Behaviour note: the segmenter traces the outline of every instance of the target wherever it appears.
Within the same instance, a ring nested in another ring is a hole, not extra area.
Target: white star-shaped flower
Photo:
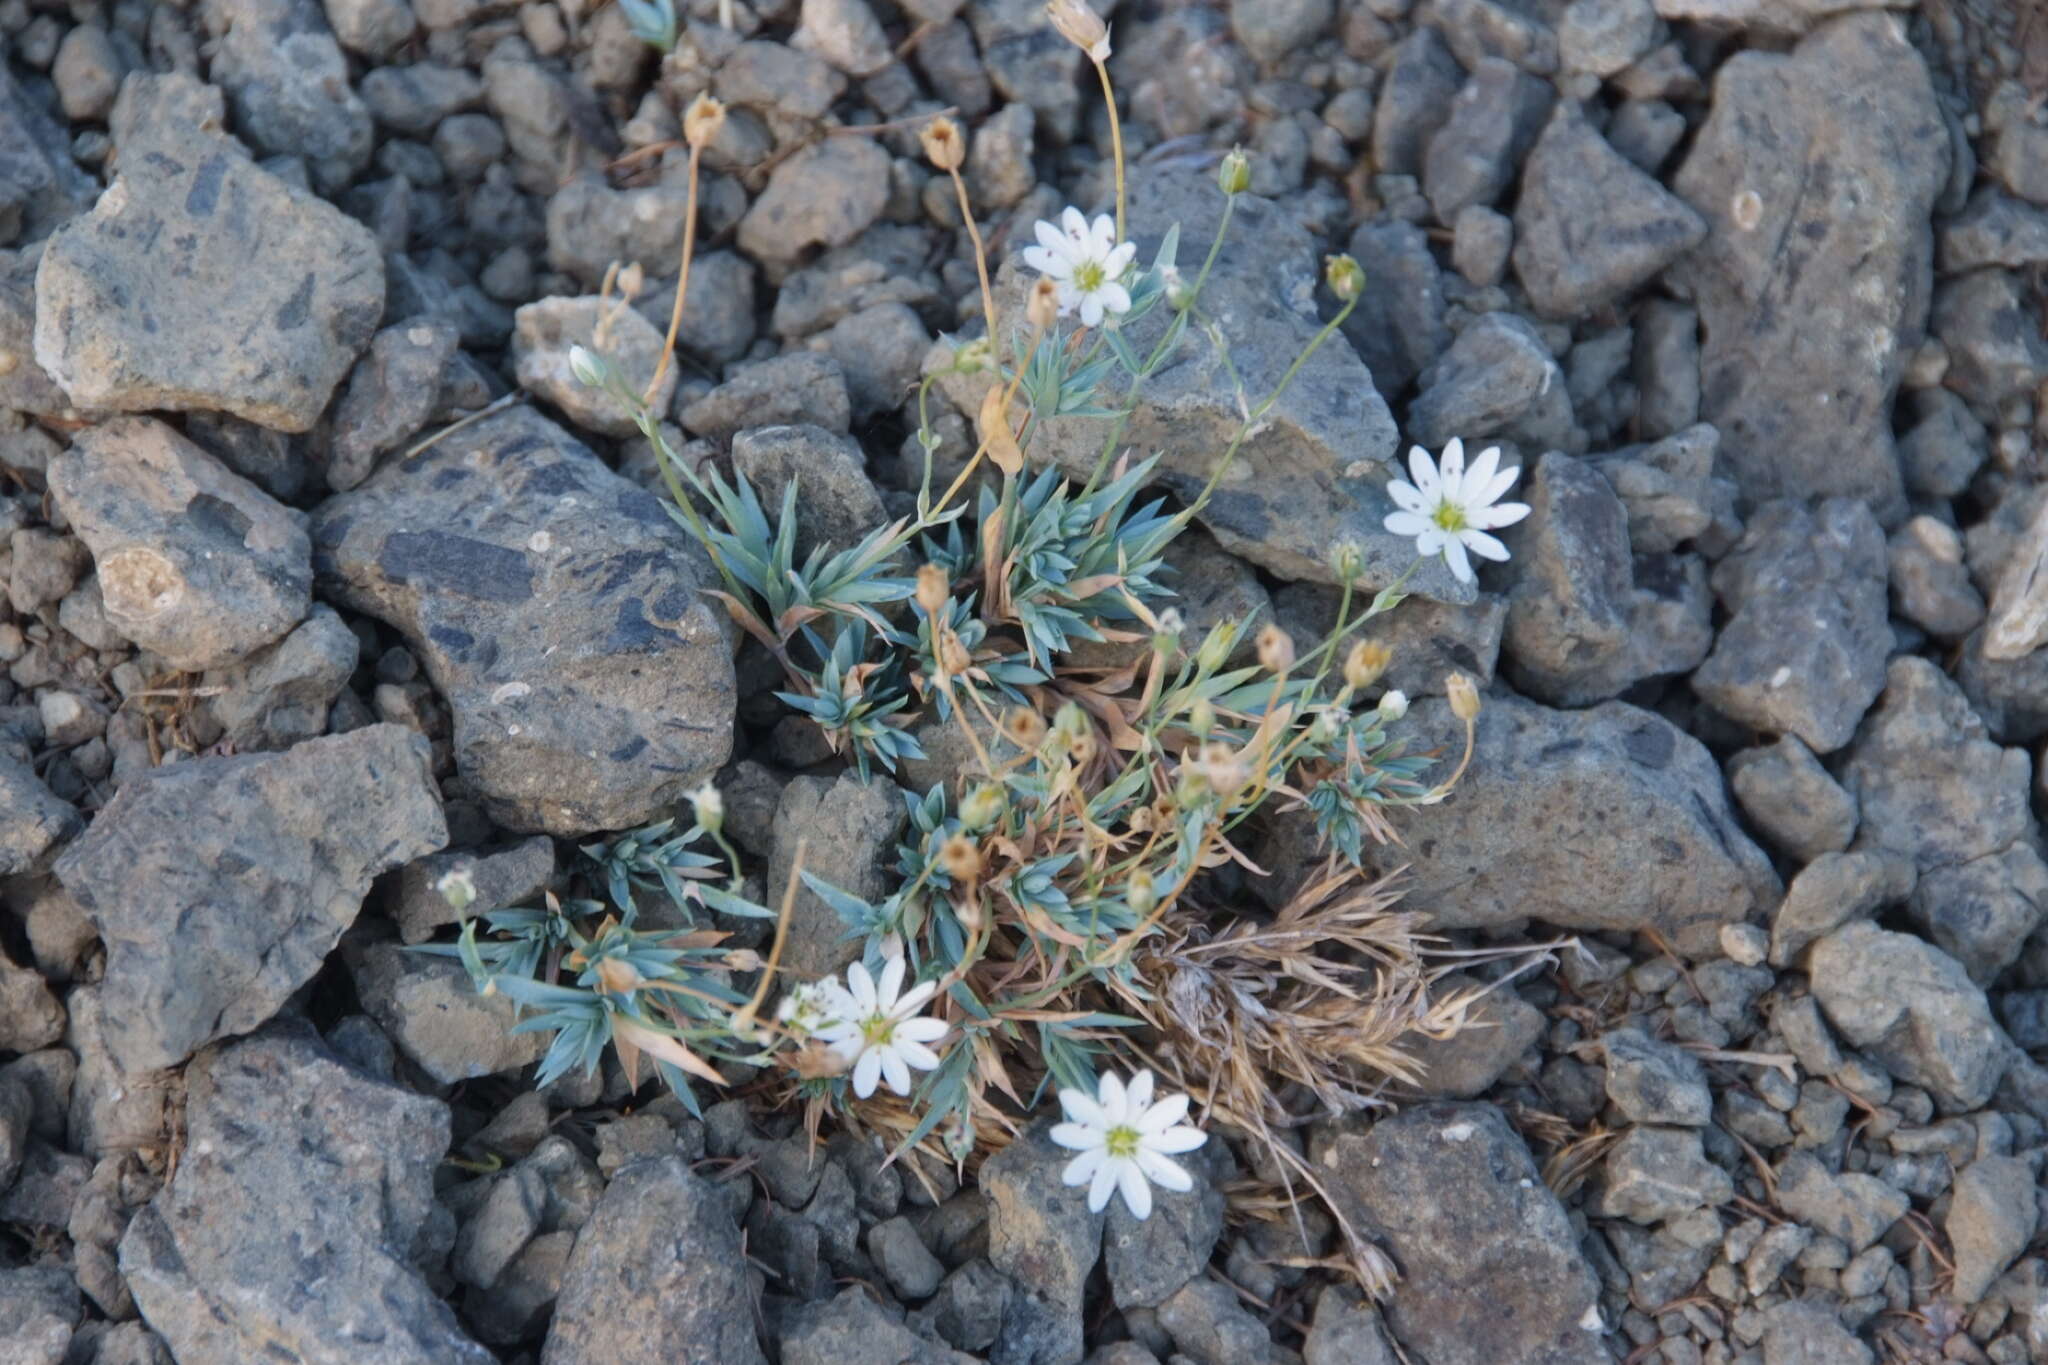
[[[1421,446],[1410,447],[1409,467],[1413,482],[1397,479],[1389,482],[1387,491],[1400,510],[1385,516],[1384,527],[1393,534],[1414,537],[1419,556],[1443,555],[1457,579],[1471,583],[1476,578],[1467,553],[1503,563],[1510,557],[1505,544],[1487,532],[1517,523],[1530,513],[1526,504],[1497,502],[1517,480],[1520,467],[1498,470],[1499,448],[1491,446],[1479,454],[1468,471],[1465,467],[1462,440],[1454,437],[1445,446],[1440,469]]]
[[[853,1091],[860,1098],[871,1096],[881,1079],[898,1095],[908,1096],[911,1089],[910,1068],[929,1071],[939,1066],[939,1057],[928,1045],[945,1036],[949,1026],[942,1020],[915,1016],[936,991],[936,982],[924,982],[903,993],[905,962],[899,956],[885,964],[878,984],[862,962],[849,965],[843,998],[832,998],[831,1010],[839,1016],[826,1018],[814,1032],[852,1069]]]
[[[1190,1107],[1188,1095],[1174,1095],[1153,1103],[1154,1078],[1148,1070],[1140,1070],[1126,1086],[1114,1073],[1103,1073],[1094,1098],[1077,1089],[1061,1089],[1059,1099],[1067,1120],[1054,1126],[1049,1135],[1056,1144],[1079,1152],[1064,1169],[1062,1180],[1067,1186],[1089,1185],[1089,1209],[1097,1213],[1105,1207],[1112,1191],[1119,1191],[1133,1217],[1147,1219],[1152,1209],[1151,1183],[1179,1193],[1193,1188],[1193,1178],[1169,1156],[1198,1149],[1206,1140],[1206,1134],[1181,1122]]]
[[[1106,316],[1118,316],[1128,311],[1133,301],[1121,281],[1136,253],[1135,243],[1117,243],[1115,223],[1109,215],[1098,215],[1091,225],[1078,209],[1070,206],[1062,214],[1060,226],[1041,219],[1034,228],[1039,243],[1022,251],[1024,263],[1056,283],[1061,317],[1077,313],[1085,327],[1099,327]]]

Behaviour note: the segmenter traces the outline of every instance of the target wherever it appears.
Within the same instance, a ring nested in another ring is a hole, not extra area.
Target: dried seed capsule
[[[956,171],[964,162],[967,149],[965,136],[959,126],[950,117],[940,116],[928,122],[919,137],[924,153],[937,169],[948,172]]]

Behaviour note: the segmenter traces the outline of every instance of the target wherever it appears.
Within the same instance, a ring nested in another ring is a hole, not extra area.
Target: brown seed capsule
[[[1446,676],[1445,683],[1447,695],[1452,711],[1461,721],[1470,722],[1476,719],[1481,709],[1481,698],[1473,681],[1466,675],[1460,672],[1452,672]]]
[[[687,145],[700,150],[716,139],[726,120],[726,109],[723,103],[707,93],[698,95],[686,109],[683,121],[684,138]]]
[[[1003,728],[1005,737],[1022,749],[1033,750],[1044,740],[1048,731],[1047,723],[1039,713],[1027,706],[1020,705],[1010,709],[1003,718]]]
[[[1347,656],[1344,667],[1345,682],[1352,688],[1362,690],[1377,682],[1391,663],[1391,649],[1382,642],[1375,640],[1354,642]]]
[[[920,135],[921,145],[926,156],[938,170],[949,172],[957,170],[964,162],[967,149],[965,136],[957,123],[948,117],[939,116],[927,123]]]
[[[1040,276],[1033,284],[1027,296],[1025,310],[1027,323],[1035,330],[1049,329],[1058,317],[1058,287],[1052,279]]]
[[[951,595],[949,575],[939,564],[928,562],[920,567],[916,576],[915,601],[932,617],[936,620],[944,610]]]
[[[955,632],[950,629],[943,629],[938,646],[938,661],[948,675],[959,676],[967,672],[972,666],[971,654]]]
[[[956,833],[945,840],[940,847],[938,861],[941,868],[948,876],[957,881],[968,882],[976,880],[983,870],[984,862],[979,845],[966,835]]]
[[[1257,654],[1262,667],[1275,674],[1284,673],[1293,666],[1296,656],[1296,649],[1293,641],[1286,631],[1274,624],[1268,622],[1259,632],[1257,639]]]

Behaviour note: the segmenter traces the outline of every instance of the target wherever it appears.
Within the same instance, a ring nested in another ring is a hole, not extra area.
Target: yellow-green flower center
[[[1073,276],[1073,281],[1076,288],[1083,293],[1091,293],[1100,289],[1107,280],[1103,265],[1096,261],[1086,261],[1076,267]]]
[[[1134,1128],[1126,1124],[1109,1129],[1105,1137],[1105,1147],[1110,1157],[1126,1159],[1134,1157],[1139,1147],[1140,1133]]]
[[[891,1040],[895,1021],[884,1014],[876,1013],[861,1022],[860,1029],[863,1042],[869,1046],[877,1046],[886,1044]]]
[[[1447,501],[1439,503],[1432,515],[1432,519],[1438,528],[1448,533],[1456,533],[1467,529],[1468,525],[1464,509],[1457,504]]]

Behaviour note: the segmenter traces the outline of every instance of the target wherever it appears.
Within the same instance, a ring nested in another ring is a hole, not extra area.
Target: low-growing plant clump
[[[884,778],[922,754],[912,723],[928,715],[959,728],[973,759],[952,782],[905,794],[909,818],[893,891],[871,902],[804,871],[752,901],[714,788],[695,794],[693,824],[659,823],[584,848],[589,898],[490,913],[435,951],[459,953],[481,990],[504,992],[525,1011],[518,1028],[552,1033],[539,1081],[595,1066],[609,1044],[636,1080],[642,1055],[693,1112],[702,1086],[742,1085],[764,1105],[801,1105],[813,1132],[827,1119],[882,1136],[892,1150],[970,1166],[1010,1139],[1053,1090],[1068,1114],[1052,1137],[1079,1152],[1066,1173],[1099,1209],[1115,1189],[1140,1218],[1152,1205],[1148,1182],[1184,1190],[1188,1176],[1167,1157],[1200,1144],[1187,1113],[1262,1142],[1281,1188],[1240,1201],[1255,1216],[1278,1216],[1319,1178],[1284,1132],[1308,1118],[1382,1104],[1387,1087],[1420,1079],[1402,1040],[1456,1032],[1484,988],[1432,991],[1452,965],[1388,882],[1363,876],[1367,847],[1394,839],[1388,812],[1443,799],[1470,761],[1479,693],[1459,674],[1446,687],[1466,733],[1463,755],[1421,751],[1401,732],[1408,702],[1397,690],[1371,698],[1391,656],[1356,630],[1399,603],[1407,576],[1368,592],[1355,545],[1332,550],[1342,601],[1333,629],[1304,651],[1273,622],[1230,621],[1191,641],[1175,607],[1164,551],[1195,517],[1302,364],[1348,318],[1366,284],[1354,260],[1331,257],[1324,277],[1339,306],[1270,394],[1234,394],[1242,420],[1198,494],[1177,508],[1146,492],[1157,458],[1122,448],[1123,428],[1149,380],[1185,346],[1229,343],[1203,312],[1203,292],[1250,175],[1242,152],[1218,168],[1226,210],[1199,266],[1181,271],[1177,226],[1143,265],[1126,229],[1120,140],[1115,213],[1040,223],[1022,261],[1037,276],[1013,316],[1000,315],[978,250],[986,335],[956,348],[952,371],[992,377],[969,463],[935,495],[931,422],[916,433],[926,461],[914,513],[849,545],[797,551],[798,482],[771,509],[744,476],[682,459],[643,394],[598,352],[576,352],[577,377],[621,403],[656,450],[674,518],[707,553],[719,583],[711,594],[784,679],[777,696],[864,777]],[[1502,499],[1519,473],[1451,442],[1440,463],[1416,449],[1386,525],[1469,580],[1469,554],[1504,560],[1508,551],[1487,532],[1527,513]],[[1245,851],[1255,820],[1304,812],[1329,860],[1275,915],[1248,914],[1231,887],[1268,873]],[[840,979],[792,980],[780,963],[799,880],[835,911],[859,954]],[[1100,458],[1083,481],[1033,461],[1034,440],[1054,417],[1109,418]],[[1113,115],[1106,28],[1079,0],[1058,0],[1050,19],[1095,62]],[[923,130],[927,157],[953,180],[970,230],[963,131],[941,116]],[[1338,1212],[1352,1273],[1375,1291],[1390,1283],[1391,1266]],[[778,922],[768,953],[728,947],[728,916]],[[715,136],[723,111],[702,96],[684,121],[692,158]],[[1257,662],[1232,663],[1251,631]]]

